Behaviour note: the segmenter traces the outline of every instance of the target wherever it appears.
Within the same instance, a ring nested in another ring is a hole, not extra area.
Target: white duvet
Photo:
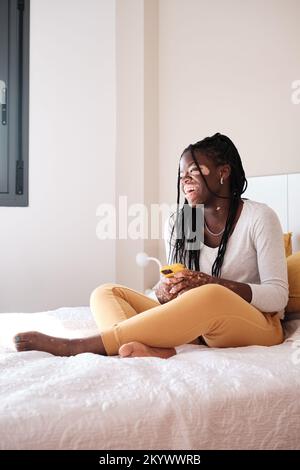
[[[170,359],[103,357],[88,353],[66,358],[35,351],[16,353],[10,340],[15,332],[35,329],[49,334],[72,337],[95,334],[97,330],[88,307],[64,308],[53,311],[34,314],[0,314],[0,368],[0,449],[234,449],[300,449],[300,319],[286,322],[288,339],[282,345],[271,347],[253,347],[225,349],[211,349],[204,346],[186,345],[177,348],[178,354]]]

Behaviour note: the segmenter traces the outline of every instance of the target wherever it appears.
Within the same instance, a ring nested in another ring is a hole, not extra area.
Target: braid
[[[183,151],[181,157],[185,152],[190,151],[192,157],[209,192],[217,197],[225,199],[230,199],[229,209],[225,227],[219,247],[217,255],[212,267],[212,276],[220,277],[228,240],[230,236],[239,206],[241,195],[247,190],[247,182],[239,153],[232,141],[227,136],[217,133],[211,137],[208,137],[194,144],[192,144]],[[190,250],[186,250],[186,242],[193,241],[189,238],[185,239],[185,222],[184,217],[186,216],[187,231],[188,235],[194,227],[194,222],[197,215],[197,208],[189,206],[187,199],[185,197],[183,207],[179,210],[180,196],[180,168],[178,168],[177,193],[177,206],[175,222],[172,228],[170,239],[170,252],[168,262],[177,262],[185,264],[189,269],[200,270],[200,249]],[[213,192],[209,187],[195,156],[195,151],[200,152],[213,159],[216,165],[229,164],[231,168],[230,185],[230,196],[221,196]],[[171,244],[175,228],[177,228],[175,244],[172,249]],[[182,237],[177,237],[179,232]]]

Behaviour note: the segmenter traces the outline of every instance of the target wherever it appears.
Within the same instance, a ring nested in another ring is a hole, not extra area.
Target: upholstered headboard
[[[243,197],[266,203],[275,210],[280,220],[284,232],[292,232],[293,234],[292,238],[293,252],[300,251],[300,173],[295,174],[252,177],[248,178],[248,188]]]

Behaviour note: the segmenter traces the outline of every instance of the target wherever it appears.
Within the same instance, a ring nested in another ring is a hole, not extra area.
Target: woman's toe
[[[133,343],[127,343],[123,345],[119,348],[119,355],[122,357],[127,357],[131,355],[134,350]]]

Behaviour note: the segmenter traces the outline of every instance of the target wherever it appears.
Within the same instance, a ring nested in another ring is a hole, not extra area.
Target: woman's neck
[[[231,201],[230,199],[225,199],[215,198],[210,202],[204,205],[204,213],[206,218],[211,218],[219,220],[226,220],[228,214]]]

